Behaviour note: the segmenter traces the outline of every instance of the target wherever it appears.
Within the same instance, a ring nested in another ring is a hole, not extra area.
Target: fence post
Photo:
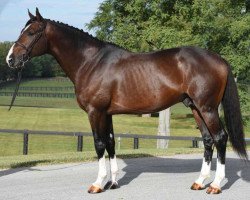
[[[28,141],[29,137],[28,130],[24,130],[23,141],[23,155],[27,155],[28,153]]]
[[[139,138],[134,138],[134,149],[139,149]]]
[[[118,150],[120,150],[121,144],[121,137],[118,137],[117,142],[118,140]]]
[[[193,148],[198,148],[198,142],[195,138],[193,141],[192,139],[192,144]]]
[[[78,152],[82,152],[83,148],[83,136],[82,135],[78,135],[77,146],[77,150]]]

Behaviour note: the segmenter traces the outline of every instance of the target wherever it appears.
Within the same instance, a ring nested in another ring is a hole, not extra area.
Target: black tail
[[[224,115],[227,128],[229,136],[229,138],[234,150],[238,153],[240,157],[247,159],[248,159],[248,156],[246,150],[246,145],[244,137],[243,125],[241,113],[240,109],[240,105],[238,93],[236,84],[231,70],[229,66],[229,71],[228,75],[227,82],[224,94],[222,101],[222,103],[224,110]]]

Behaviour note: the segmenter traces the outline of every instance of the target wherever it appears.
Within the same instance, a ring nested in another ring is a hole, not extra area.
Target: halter
[[[25,54],[22,54],[22,59],[21,57],[20,61],[22,64],[23,67],[24,65],[24,64],[30,60],[30,54],[34,46],[39,40],[43,35],[44,37],[45,42],[46,46],[46,50],[47,48],[47,39],[45,33],[46,23],[43,23],[42,27],[41,25],[38,31],[35,34],[34,33],[35,37],[32,41],[27,47],[23,44],[19,42],[18,41],[21,36],[20,34],[19,38],[14,43],[20,46],[21,47],[25,50]]]
[[[23,54],[21,59],[20,60],[21,64],[22,62],[22,66],[24,66],[24,64],[30,60],[30,54],[34,46],[42,36],[43,34],[45,40],[46,48],[47,50],[47,39],[45,33],[46,23],[43,23],[43,24],[38,31],[34,34],[35,36],[35,37],[32,41],[27,47],[18,41],[22,34],[21,34],[16,42],[13,42],[16,44],[20,46],[25,50],[25,54]],[[18,71],[18,75],[16,87],[14,92],[12,98],[9,108],[9,112],[10,111],[13,105],[18,92],[19,86],[21,81],[22,73],[22,69],[24,68],[20,68]]]

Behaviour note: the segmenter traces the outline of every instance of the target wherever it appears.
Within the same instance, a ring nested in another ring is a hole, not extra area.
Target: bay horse
[[[48,53],[53,55],[74,85],[77,102],[82,109],[87,112],[93,134],[95,149],[98,157],[99,169],[97,179],[88,189],[88,193],[98,193],[108,189],[115,189],[119,187],[116,178],[118,171],[116,159],[114,134],[112,120],[112,114],[140,114],[157,112],[180,102],[191,108],[192,112],[203,137],[204,145],[204,156],[200,175],[196,181],[192,184],[191,189],[196,190],[204,189],[203,181],[209,177],[214,146],[217,150],[217,165],[215,177],[206,192],[210,194],[217,194],[221,192],[221,182],[225,176],[225,155],[228,136],[235,151],[244,159],[248,159],[245,142],[238,94],[236,84],[229,64],[220,56],[212,52],[196,47],[181,47],[146,53],[134,53],[111,43],[101,41],[78,29],[62,23],[43,18],[37,8],[35,16],[28,11],[30,17],[17,40],[10,49],[6,59],[10,68],[22,68],[27,61],[34,57]],[[105,149],[110,159],[111,180],[103,187],[106,176]],[[225,119],[227,131],[223,127],[218,114],[218,107],[221,102],[224,108]]]

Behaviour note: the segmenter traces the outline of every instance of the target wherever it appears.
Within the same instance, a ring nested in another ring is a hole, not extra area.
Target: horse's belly
[[[162,91],[156,92],[152,92],[148,91],[140,94],[122,95],[118,98],[116,98],[112,99],[110,106],[108,110],[108,113],[113,114],[136,114],[151,113],[159,111],[167,108],[181,101],[181,95],[178,91],[172,90],[167,89]]]

